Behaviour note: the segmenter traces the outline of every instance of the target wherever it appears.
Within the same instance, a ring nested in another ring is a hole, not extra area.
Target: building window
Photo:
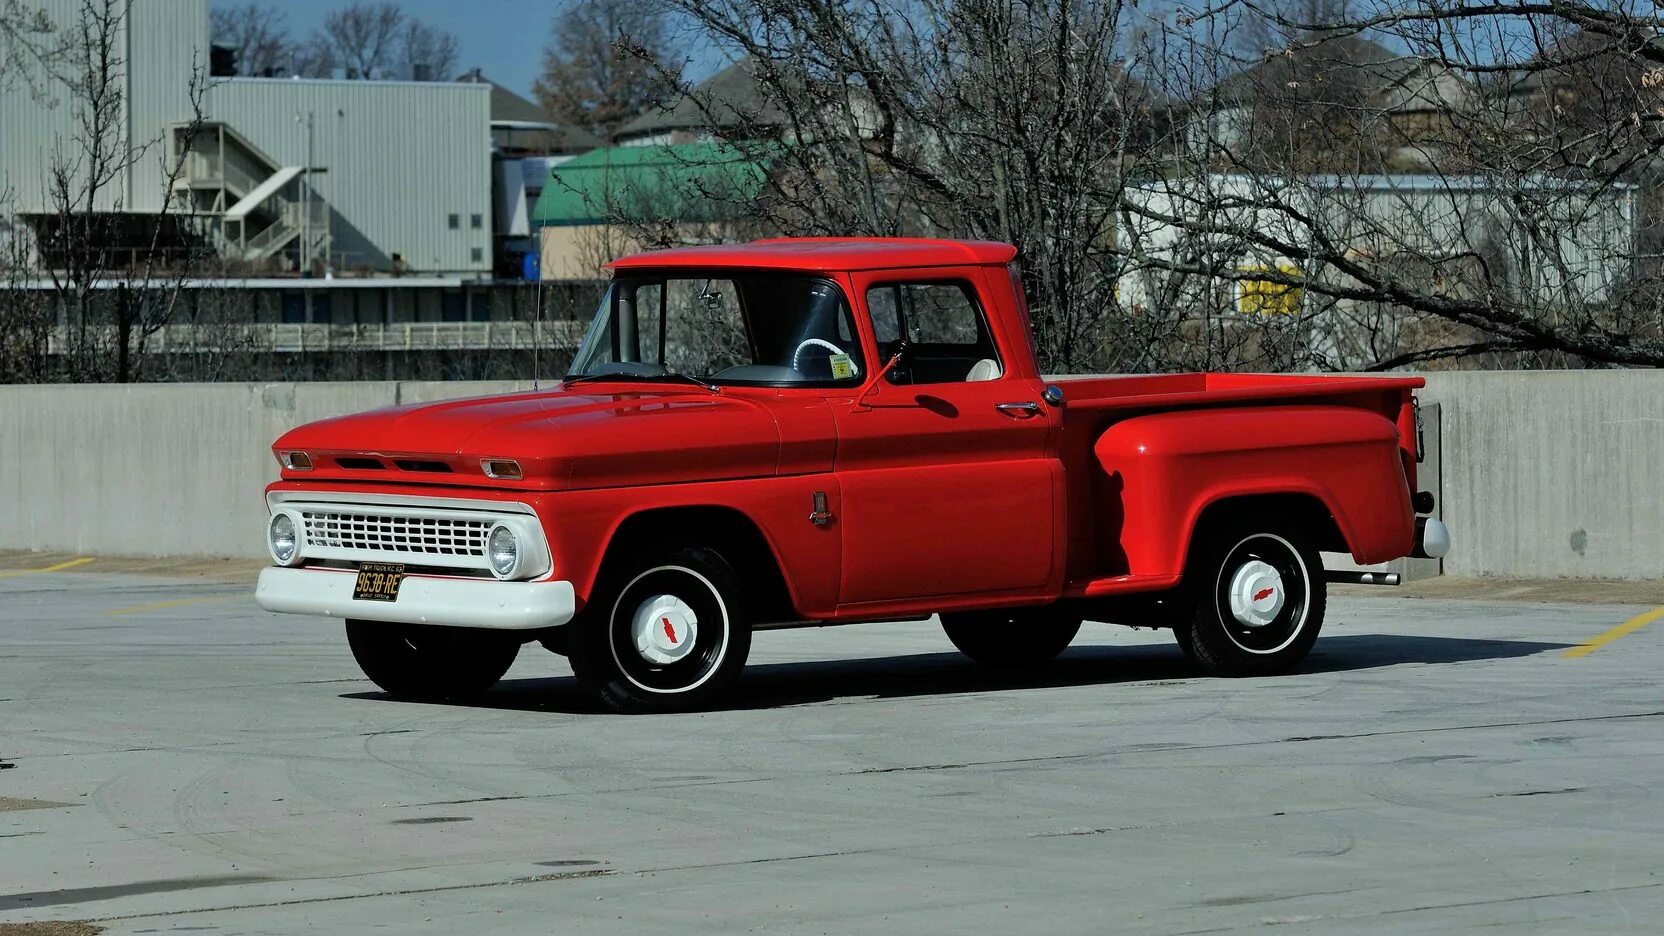
[[[483,215],[476,213],[470,215],[470,227],[474,230],[481,230],[483,226]]]
[[[292,292],[287,292],[282,295],[281,304],[281,321],[285,324],[301,324],[306,322],[306,299],[304,293]]]
[[[461,292],[447,292],[443,295],[441,311],[441,320],[447,322],[460,322],[465,320],[465,306],[464,297]]]
[[[458,230],[460,227],[460,216],[456,213],[452,213],[448,215],[448,228],[451,230]]]
[[[483,262],[483,248],[476,247],[471,249],[471,261],[475,263],[479,263]]]

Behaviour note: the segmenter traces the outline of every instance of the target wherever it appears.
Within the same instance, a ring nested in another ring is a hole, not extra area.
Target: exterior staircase
[[[182,153],[181,173],[172,186],[176,209],[195,217],[223,257],[261,267],[285,271],[304,271],[328,260],[331,243],[328,206],[309,182],[314,170],[304,166],[283,165],[263,152],[228,124],[213,122],[195,125],[175,125],[169,137],[176,158]]]

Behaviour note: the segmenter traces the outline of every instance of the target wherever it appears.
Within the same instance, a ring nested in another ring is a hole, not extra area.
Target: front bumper
[[[398,623],[425,624],[503,630],[533,630],[558,626],[569,622],[576,612],[575,593],[570,581],[508,582],[494,580],[409,576],[403,581],[396,601],[361,601],[352,597],[357,574],[347,570],[269,567],[260,572],[255,601],[267,611]]]

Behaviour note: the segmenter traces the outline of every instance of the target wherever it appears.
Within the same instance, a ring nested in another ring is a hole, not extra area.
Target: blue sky
[[[542,51],[549,38],[558,3],[550,2],[524,2],[520,0],[402,0],[401,4],[409,14],[456,34],[460,44],[459,68],[462,72],[479,66],[490,79],[528,97],[541,65]],[[284,10],[293,36],[303,38],[321,23],[328,12],[344,5],[344,0],[259,0],[260,5]],[[242,6],[243,0],[211,0],[214,8]]]

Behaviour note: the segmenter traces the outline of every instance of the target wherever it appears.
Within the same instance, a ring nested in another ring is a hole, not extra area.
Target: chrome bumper
[[[412,576],[403,581],[396,601],[363,601],[352,598],[356,573],[345,570],[267,567],[260,573],[255,597],[258,604],[267,611],[400,623],[423,624],[505,630],[533,630],[566,624],[576,612],[575,593],[570,581],[517,582]]]

